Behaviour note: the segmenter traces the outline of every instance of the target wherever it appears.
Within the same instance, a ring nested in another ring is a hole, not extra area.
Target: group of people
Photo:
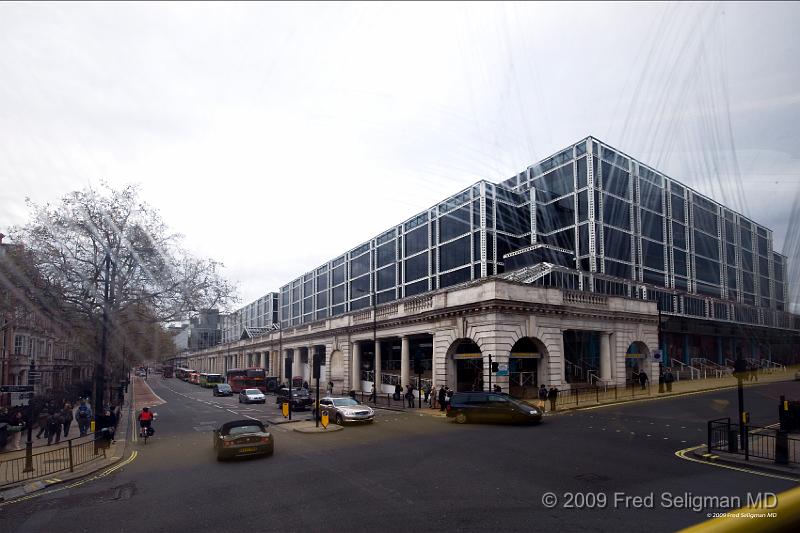
[[[550,411],[556,411],[556,407],[557,399],[559,391],[555,386],[551,386],[549,390],[543,383],[539,389],[537,394],[538,396],[540,409],[541,408],[544,412],[546,403],[549,399],[550,405]]]
[[[672,384],[675,380],[673,373],[671,368],[667,367],[661,371],[659,378],[659,393],[667,392],[672,392]]]

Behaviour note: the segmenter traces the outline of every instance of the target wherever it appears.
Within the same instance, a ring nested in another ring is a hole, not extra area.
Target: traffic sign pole
[[[32,440],[33,418],[33,402],[29,400],[28,411],[28,425],[26,449],[26,459],[24,471],[26,473],[34,471],[32,459]],[[33,375],[35,371],[35,362],[32,356],[31,360],[28,379],[29,379],[29,385],[33,390]]]

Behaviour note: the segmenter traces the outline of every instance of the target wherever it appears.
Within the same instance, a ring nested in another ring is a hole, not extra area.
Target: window
[[[698,257],[695,258],[696,275],[697,279],[709,283],[716,285],[720,285],[720,265],[718,262],[712,261]]]
[[[470,263],[470,237],[467,236],[450,243],[442,245],[440,248],[439,260],[440,258],[440,271],[444,271]]]
[[[370,254],[364,254],[355,259],[351,259],[351,277],[354,278],[370,272]]]
[[[558,196],[564,195],[574,190],[573,164],[563,166],[536,179],[534,183],[534,187],[548,192]]]
[[[674,265],[675,275],[680,276],[687,276],[687,256],[686,252],[674,249],[673,252]]]
[[[585,157],[584,157],[577,160],[577,188],[579,189],[587,186],[588,175],[587,162]]]
[[[470,231],[470,207],[468,205],[442,215],[439,219],[440,242],[447,241]]]
[[[603,189],[607,192],[623,198],[630,199],[629,182],[630,180],[629,173],[605,162],[602,162],[602,171]]]
[[[696,230],[694,232],[694,239],[695,253],[702,256],[718,261],[719,259],[719,241],[715,238],[714,238]]]
[[[415,229],[405,235],[405,255],[408,256],[426,249],[428,248],[428,235],[427,224],[425,226]]]
[[[15,335],[14,340],[14,354],[19,355],[26,355],[25,351],[25,337],[20,335]]]
[[[428,290],[428,280],[423,280],[418,282],[406,285],[405,290],[405,296],[407,297],[422,293]]]
[[[546,205],[539,205],[536,210],[537,218],[537,232],[542,233],[548,233],[569,226],[574,225],[575,219],[574,195],[570,195]]]
[[[396,240],[392,240],[378,247],[377,252],[377,266],[382,267],[394,262],[396,257]]]
[[[694,211],[694,227],[703,231],[711,235],[717,235],[718,230],[717,225],[717,218],[716,214],[710,212],[695,206]]]
[[[747,250],[752,250],[752,235],[749,227],[746,229],[741,227],[740,236],[740,243],[741,247]]]
[[[663,254],[664,254],[664,246],[661,244],[652,242],[642,238],[642,253],[643,265],[646,267],[661,271],[665,270]],[[663,285],[663,276],[661,282],[658,283]]]
[[[439,284],[440,288],[451,286],[456,284],[465,282],[470,280],[470,268],[465,268],[441,275]]]
[[[641,231],[642,235],[657,241],[663,241],[663,217],[646,211],[640,211],[641,215],[641,225],[642,223]]]
[[[604,227],[604,246],[605,256],[608,257],[629,261],[631,257],[631,235],[625,232],[607,227]],[[629,275],[623,277],[630,277]]]
[[[639,180],[640,198],[640,205],[658,213],[662,213],[662,193],[661,189],[645,181]]]
[[[333,269],[332,274],[332,281],[333,285],[337,285],[343,283],[345,277],[344,264]]]
[[[685,249],[687,248],[686,243],[685,227],[683,225],[673,221],[672,223],[673,237],[673,245],[680,248]]]
[[[421,254],[405,260],[405,278],[406,282],[411,281],[428,276],[428,253],[423,253]]]
[[[605,273],[612,276],[629,279],[631,278],[631,265],[627,264],[619,263],[615,261],[605,260]]]
[[[631,230],[630,217],[630,204],[626,202],[605,194],[603,196],[603,218],[605,223],[619,228]]]
[[[497,202],[497,211],[496,230],[518,235],[530,232],[530,205],[516,207],[503,203]],[[549,207],[543,208],[540,205],[537,211],[552,209]],[[466,231],[470,231],[468,227]]]

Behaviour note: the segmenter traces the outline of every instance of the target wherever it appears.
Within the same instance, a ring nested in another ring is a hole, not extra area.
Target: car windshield
[[[257,389],[248,389],[244,392],[248,395],[256,395],[261,394],[261,391]]]
[[[228,385],[218,385],[218,390],[229,390],[232,388]]]
[[[243,426],[237,426],[233,427],[228,430],[228,435],[233,436],[249,433],[254,433],[262,431],[261,427],[257,425],[245,425]]]
[[[356,400],[349,398],[341,398],[339,399],[334,399],[333,401],[333,405],[338,407],[347,406],[352,406],[359,405],[359,404]]]

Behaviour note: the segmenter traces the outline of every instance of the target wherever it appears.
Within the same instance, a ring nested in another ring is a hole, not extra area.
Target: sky
[[[773,229],[776,250],[797,242],[790,211],[800,194],[800,81],[800,3],[475,3],[250,3],[41,3],[0,3],[0,232],[28,220],[25,197],[39,203],[54,202],[70,191],[106,181],[114,185],[139,184],[142,198],[155,207],[192,253],[224,262],[224,275],[239,285],[240,305],[250,302],[482,179],[499,182],[590,134]]]

